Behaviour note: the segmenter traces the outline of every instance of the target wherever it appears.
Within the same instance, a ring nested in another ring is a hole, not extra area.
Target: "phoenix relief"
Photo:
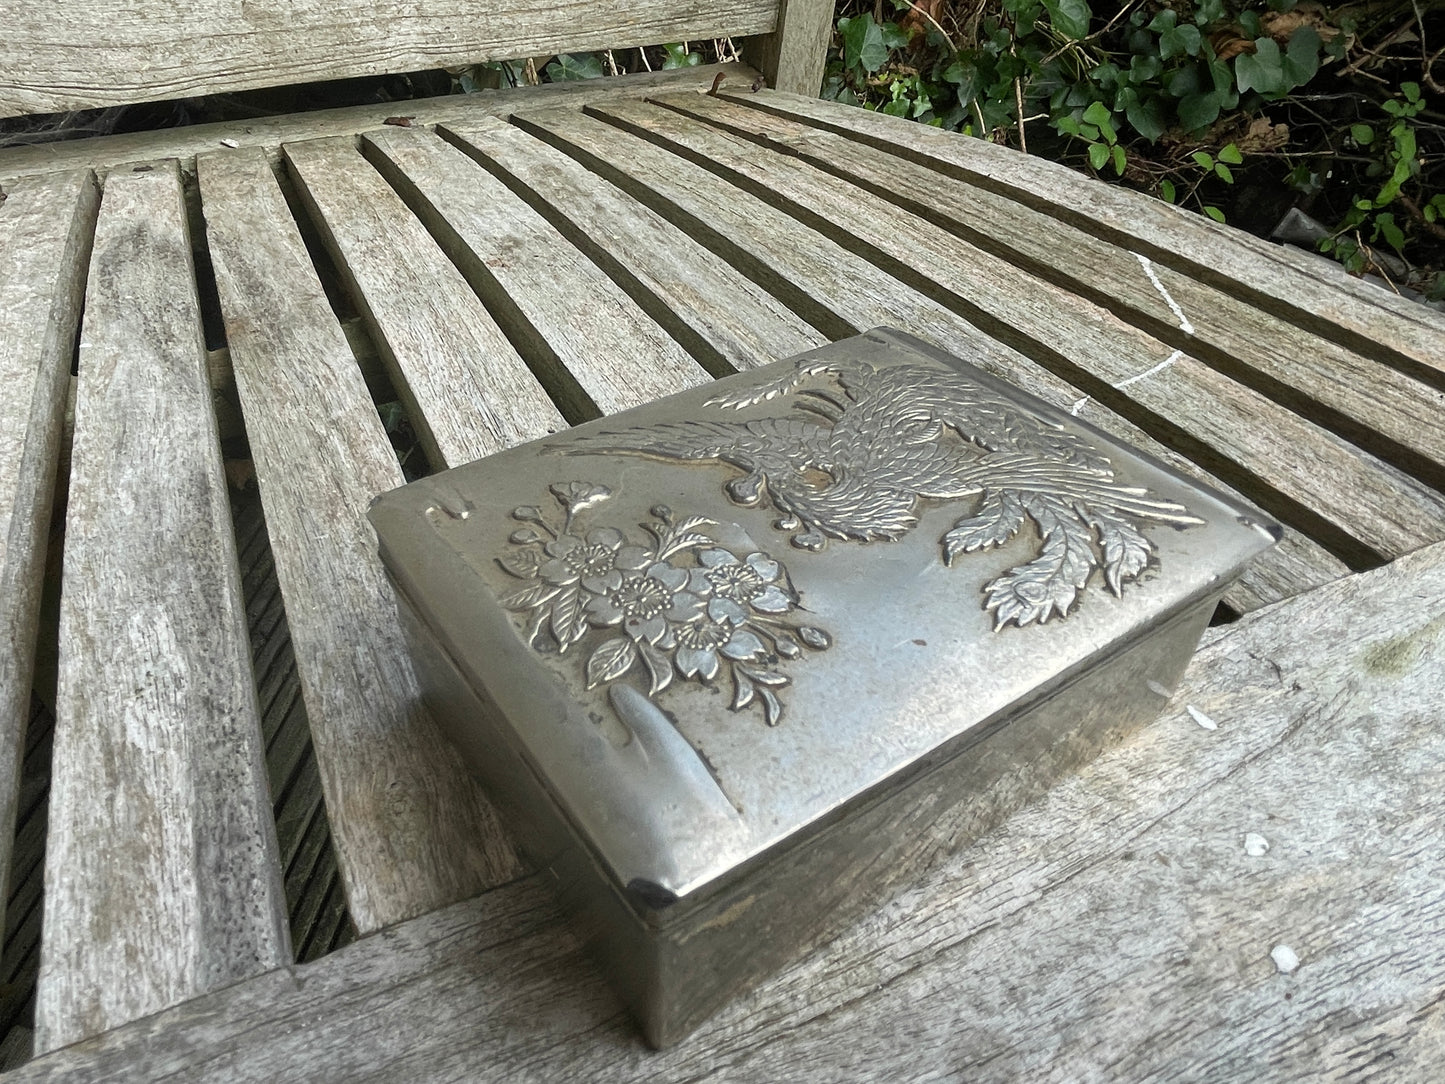
[[[774,382],[709,399],[709,407],[738,411],[786,398],[791,411],[780,416],[737,420],[718,418],[651,424],[572,439],[570,454],[623,454],[677,461],[719,461],[743,472],[725,484],[726,496],[741,506],[771,505],[780,515],[773,526],[792,533],[793,546],[820,551],[828,541],[871,542],[899,539],[917,525],[923,501],[974,503],[940,539],[944,564],[1012,541],[1030,520],[1036,529],[1033,557],[984,585],[985,608],[993,613],[995,629],[1067,616],[1096,569],[1115,596],[1147,570],[1156,552],[1141,528],[1148,523],[1184,528],[1204,523],[1181,505],[1117,480],[1109,458],[1077,433],[1039,417],[960,372],[909,364],[876,367],[863,361],[804,360]]]

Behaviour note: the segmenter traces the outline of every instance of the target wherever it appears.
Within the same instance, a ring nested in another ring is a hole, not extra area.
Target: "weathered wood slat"
[[[897,324],[950,350],[963,353],[980,366],[1067,410],[1084,393],[1022,355],[988,337],[931,298],[925,297],[796,219],[691,162],[581,113],[558,109],[518,113],[513,122],[570,153],[702,241],[721,258],[731,262],[810,315],[810,319],[840,338],[880,324]],[[1348,566],[1299,533],[1288,529],[1281,545],[1259,558],[1225,600],[1242,613],[1331,580],[1348,572]],[[1220,481],[1114,413],[1100,409],[1089,416],[1111,434],[1166,461],[1194,477],[1220,486]]]
[[[566,423],[469,285],[393,190],[348,140],[338,138],[286,145],[285,152],[306,205],[372,334],[434,467],[456,466],[565,427]]]
[[[803,159],[949,230],[972,244],[1090,300],[1170,346],[1185,351],[1387,459],[1437,488],[1445,488],[1445,380],[1438,389],[1264,312],[1224,292],[1011,199],[845,137],[706,95],[676,94],[653,98],[658,103]],[[1441,333],[1436,354],[1445,357],[1445,335]]]
[[[36,1012],[36,1048],[50,1050],[291,961],[231,521],[217,441],[180,179],[173,163],[110,178],[101,206],[86,293],[60,619],[60,663],[47,851],[45,921]]]
[[[1302,267],[1301,255],[1139,193],[1103,184],[1059,164],[875,112],[853,109],[841,110],[812,98],[766,92],[735,96],[742,104],[807,122],[1009,196],[1113,242],[1130,247],[1186,275],[1241,297],[1272,313],[1369,356],[1377,356],[1436,383],[1445,378],[1445,361],[1440,344],[1445,332],[1444,316],[1332,269]]]
[[[821,85],[833,29],[834,5],[830,0],[781,0],[777,27],[772,33],[752,38],[745,45],[745,55],[766,77],[768,85],[784,91],[816,97]]]
[[[450,126],[442,133],[500,177],[620,285],[696,357],[710,357],[709,367],[743,369],[788,357],[827,343],[826,337],[683,231],[550,146],[501,121],[490,118]]]
[[[366,933],[476,893],[515,874],[517,866],[491,811],[423,709],[394,606],[364,513],[372,497],[404,482],[395,457],[263,151],[254,149],[201,157],[198,167],[208,237],[235,375],[267,517],[340,865],[356,927]]]
[[[484,10],[453,0],[375,0],[365,5],[297,4],[281,0],[254,0],[240,7],[220,0],[202,0],[180,9],[157,0],[93,0],[83,5],[29,7],[9,18],[0,51],[0,116],[51,112],[304,83],[326,79],[434,69],[491,60],[770,32],[777,23],[777,0],[673,0],[667,2],[576,0],[561,6],[539,6],[526,0],[495,0]]]
[[[88,167],[103,176],[111,167],[137,161],[176,158],[189,170],[197,155],[215,152],[224,146],[263,147],[275,159],[284,143],[334,136],[351,136],[383,125],[388,118],[404,115],[420,126],[468,120],[479,115],[506,115],[519,104],[519,90],[510,88],[405,101],[343,107],[158,130],[0,148],[0,185],[7,187],[22,177]],[[545,103],[577,102],[613,95],[635,96],[651,88],[672,90],[690,87],[709,88],[718,73],[725,74],[726,85],[751,85],[759,73],[746,65],[736,62],[629,75],[597,80],[572,80],[525,88],[520,97],[529,107]]]
[[[412,207],[455,262],[571,422],[613,412],[707,380],[709,375],[656,322],[562,235],[501,182],[435,134],[413,128],[389,128],[367,134],[364,141],[372,160]]]
[[[1223,478],[1234,483],[1279,519],[1309,534],[1343,559],[1365,566],[1445,537],[1445,498],[1408,476],[1074,294],[1037,279],[901,209],[874,202],[865,216],[857,213],[857,188],[809,165],[658,106],[618,102],[589,107],[589,111],[696,158],[722,176],[767,195],[794,214],[954,308],[984,330],[1068,376],[1093,398],[1131,416],[1179,449],[1194,444]]]
[[[0,204],[0,418],[0,902],[6,898],[26,721],[30,706],[36,630],[69,369],[82,300],[98,192],[90,174],[73,172],[17,185]]]
[[[450,1079],[680,1081],[721,1074],[739,1081],[913,1078],[920,1066],[973,1080],[1186,1079],[1325,1079],[1376,1063],[1398,1079],[1432,1079],[1445,1045],[1445,939],[1431,935],[1445,919],[1445,855],[1434,837],[1445,808],[1445,736],[1437,724],[1445,665],[1445,549],[1438,545],[1245,617],[1198,654],[1166,713],[831,943],[727,1008],[691,1040],[660,1054],[645,1049],[556,917],[543,885],[531,879],[393,929],[312,965],[264,976],[24,1066],[14,1080],[88,1082],[143,1072],[174,1079],[321,1080]],[[1299,970],[1282,974],[1270,956],[1282,944],[1299,956]],[[1266,855],[1245,854],[1245,832],[1266,838]],[[1191,720],[1190,704],[1219,724],[1208,731]]]

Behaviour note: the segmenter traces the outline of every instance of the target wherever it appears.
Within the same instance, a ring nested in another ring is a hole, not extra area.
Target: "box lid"
[[[882,329],[437,474],[377,498],[371,514],[392,579],[471,683],[485,690],[506,721],[506,737],[540,778],[558,808],[618,887],[645,885],[666,898],[683,897],[888,784],[966,733],[1060,687],[1096,658],[1140,636],[1228,581],[1279,533],[1266,518],[1128,450],[1087,425],[899,332]]]

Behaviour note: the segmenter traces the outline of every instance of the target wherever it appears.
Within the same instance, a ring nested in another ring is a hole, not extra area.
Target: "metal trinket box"
[[[554,875],[560,893],[653,1045],[675,1042],[718,1007],[988,828],[1057,779],[1160,711],[1227,585],[1279,532],[1267,519],[1119,446],[1097,430],[903,334],[882,329],[420,480],[377,499],[370,514],[399,597],[428,704],[500,807],[523,854]]]

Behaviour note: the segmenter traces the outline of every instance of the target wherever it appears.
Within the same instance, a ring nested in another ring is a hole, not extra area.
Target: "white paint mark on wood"
[[[1244,848],[1247,855],[1251,857],[1262,857],[1270,850],[1270,844],[1265,837],[1257,833],[1250,832],[1245,834]]]
[[[1136,257],[1140,263],[1147,277],[1162,297],[1178,321],[1180,328],[1188,334],[1194,334],[1195,330],[1180,306],[1163,284],[1155,272],[1151,262],[1147,257],[1135,253]]]
[[[1198,725],[1204,729],[1212,731],[1218,729],[1218,723],[1193,705],[1187,705],[1186,710],[1191,717]]]
[[[1297,954],[1290,946],[1281,944],[1276,946],[1271,950],[1270,955],[1280,973],[1289,974],[1295,971],[1300,966],[1300,960]]]
[[[1178,360],[1184,356],[1182,351],[1176,349],[1163,361],[1144,371],[1113,385],[1117,389],[1122,389],[1158,373],[1172,365]]]

